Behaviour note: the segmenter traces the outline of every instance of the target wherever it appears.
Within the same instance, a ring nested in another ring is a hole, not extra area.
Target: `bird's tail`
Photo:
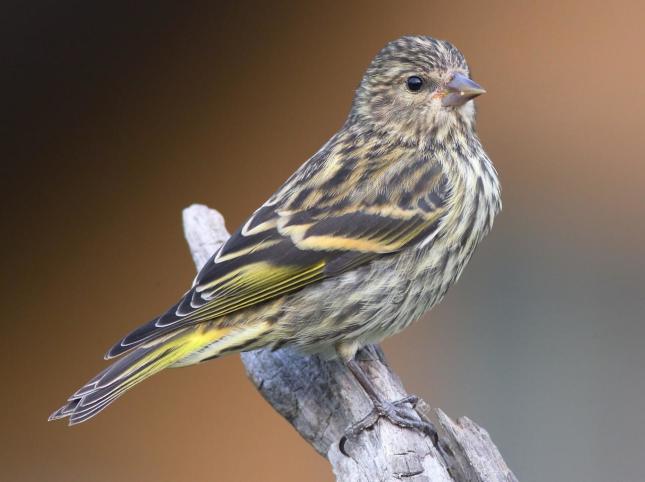
[[[213,358],[228,351],[239,351],[229,349],[240,347],[240,340],[251,338],[259,327],[247,327],[250,329],[234,329],[227,327],[218,328],[211,326],[196,325],[141,346],[126,354],[100,373],[72,395],[66,404],[50,416],[48,420],[53,420],[68,417],[70,425],[86,421],[101,411],[130,388],[147,378],[170,366],[181,366],[198,362],[206,357]],[[204,357],[195,357],[195,353],[205,352]]]

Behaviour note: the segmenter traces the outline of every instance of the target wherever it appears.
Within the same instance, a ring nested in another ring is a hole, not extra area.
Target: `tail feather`
[[[100,373],[73,394],[65,405],[50,415],[49,420],[59,419],[68,417],[70,426],[90,419],[105,408],[126,391],[135,385],[164,369],[175,364],[201,348],[212,345],[230,332],[231,328],[217,328],[198,326],[189,328],[141,346],[127,354]]]

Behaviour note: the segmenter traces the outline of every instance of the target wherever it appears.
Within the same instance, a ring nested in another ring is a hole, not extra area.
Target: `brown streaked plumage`
[[[382,400],[352,360],[357,349],[400,331],[441,300],[449,287],[457,280],[478,243],[491,228],[495,216],[501,208],[500,189],[496,173],[475,132],[475,112],[472,99],[484,91],[470,79],[467,65],[461,53],[449,43],[427,37],[404,37],[389,43],[373,60],[359,85],[346,123],[316,154],[300,167],[270,199],[253,214],[200,271],[191,288],[172,309],[126,336],[109,351],[105,358],[121,357],[78,391],[51,418],[69,417],[71,425],[94,416],[131,386],[167,367],[185,366],[233,352],[265,347],[291,346],[306,352],[342,358],[374,401],[378,413],[403,426],[428,429],[402,415],[399,404]],[[359,423],[350,433],[357,434],[364,426]]]

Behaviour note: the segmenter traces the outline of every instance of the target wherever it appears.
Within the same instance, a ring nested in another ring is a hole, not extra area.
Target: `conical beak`
[[[457,72],[446,86],[447,93],[442,100],[442,106],[460,106],[464,104],[468,101],[486,92],[481,86],[464,75]]]

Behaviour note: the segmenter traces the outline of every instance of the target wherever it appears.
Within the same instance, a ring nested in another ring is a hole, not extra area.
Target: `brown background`
[[[240,7],[182,2],[4,2],[1,16],[2,136],[8,143],[2,156],[2,383],[0,479],[10,481],[332,481],[327,465],[260,398],[245,379],[238,357],[165,373],[141,385],[92,422],[73,428],[45,422],[47,415],[104,365],[100,355],[122,334],[169,306],[189,285],[194,271],[181,234],[180,210],[199,201],[222,210],[232,230],[341,125],[363,68],[386,41],[413,32],[452,40],[468,57],[475,78],[490,91],[479,100],[479,134],[502,175],[505,211],[456,288],[432,314],[384,346],[408,387],[453,416],[467,414],[488,429],[520,480],[643,481],[642,455],[645,451],[644,200],[644,2],[382,2],[372,1],[304,4],[243,3]]]

